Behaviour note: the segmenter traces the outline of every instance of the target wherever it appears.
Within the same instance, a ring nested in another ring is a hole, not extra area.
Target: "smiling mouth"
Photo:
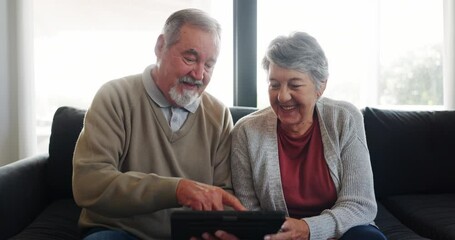
[[[286,106],[282,105],[279,107],[286,111],[289,111],[294,109],[297,107],[294,105],[290,106]]]
[[[186,86],[193,88],[195,87],[199,88],[202,87],[203,84],[202,81],[193,79],[190,77],[184,77],[182,78],[181,78],[179,82],[185,85]]]
[[[195,84],[183,82],[182,83],[185,87],[192,88],[199,88],[199,86]]]

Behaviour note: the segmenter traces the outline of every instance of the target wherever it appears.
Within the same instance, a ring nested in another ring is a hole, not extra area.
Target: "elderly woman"
[[[377,211],[374,192],[373,179],[362,116],[359,110],[350,103],[321,97],[326,87],[328,76],[328,64],[324,53],[316,39],[306,33],[296,32],[287,37],[281,36],[272,41],[263,60],[263,66],[268,75],[270,107],[258,111],[240,120],[236,125],[232,134],[232,158],[231,163],[234,192],[248,210],[277,210],[286,212],[288,217],[277,234],[267,235],[264,239],[344,239],[372,239],[387,239],[373,224]],[[218,236],[225,235],[219,232]]]

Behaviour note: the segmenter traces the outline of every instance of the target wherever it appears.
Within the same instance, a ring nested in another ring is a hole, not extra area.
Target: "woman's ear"
[[[324,81],[324,82],[320,84],[320,88],[317,93],[318,98],[321,97],[326,88],[327,80]]]

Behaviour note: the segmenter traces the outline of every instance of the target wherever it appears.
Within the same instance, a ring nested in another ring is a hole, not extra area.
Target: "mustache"
[[[203,84],[202,80],[197,80],[189,76],[185,76],[179,79],[180,84],[181,83],[186,83],[196,85],[197,87],[201,87]]]

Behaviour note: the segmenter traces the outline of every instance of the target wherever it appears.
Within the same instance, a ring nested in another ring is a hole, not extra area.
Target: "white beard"
[[[186,106],[192,103],[199,97],[199,93],[197,91],[193,90],[188,90],[184,89],[181,95],[177,89],[177,85],[173,87],[172,87],[169,92],[171,98],[177,105],[182,106],[180,107]]]

